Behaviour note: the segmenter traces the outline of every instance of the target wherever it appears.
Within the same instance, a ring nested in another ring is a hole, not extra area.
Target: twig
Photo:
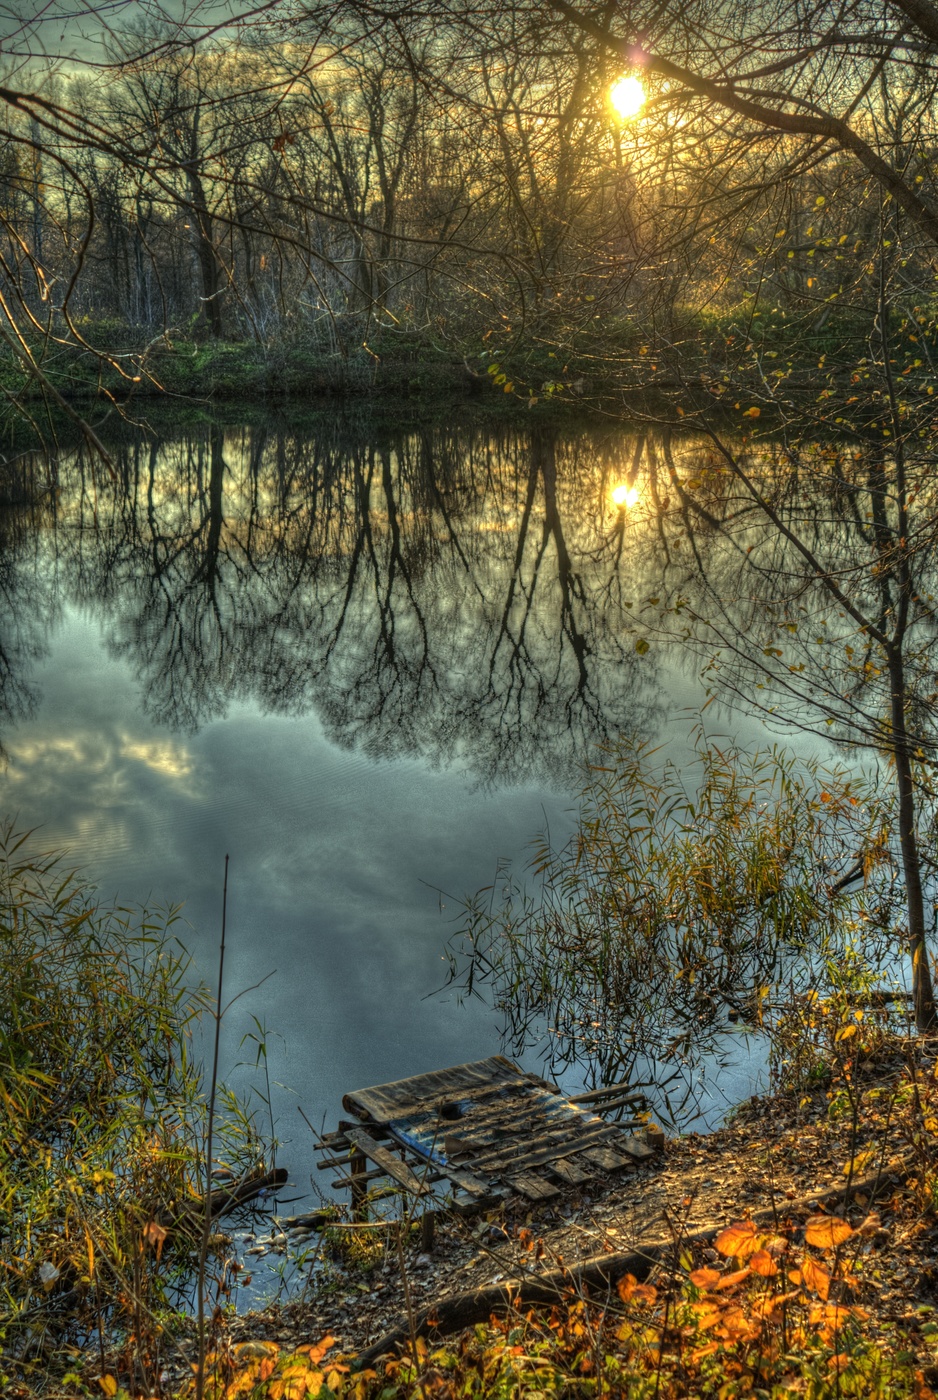
[[[225,856],[219,967],[212,1068],[209,1099],[205,1166],[206,1176],[205,1201],[210,1203],[212,1194],[211,1182],[214,1117],[217,1083],[222,1012],[221,1013],[226,936],[226,912],[229,857],[227,852]],[[206,1347],[204,1293],[205,1272],[212,1217],[211,1209],[204,1209],[198,1269],[197,1289],[198,1360],[195,1380],[197,1400],[203,1400],[204,1391]]]

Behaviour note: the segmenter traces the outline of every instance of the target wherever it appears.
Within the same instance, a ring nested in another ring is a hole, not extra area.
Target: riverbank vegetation
[[[104,907],[80,877],[7,824],[0,835],[0,1310],[0,1387],[39,1391],[74,1368],[74,1361],[121,1344],[137,1390],[149,1391],[164,1364],[165,1324],[191,1291],[191,1277],[202,1241],[207,1105],[201,1070],[190,1044],[194,1026],[212,1005],[204,989],[193,985],[188,960],[171,932],[177,914]],[[260,1141],[249,1116],[220,1088],[214,1155],[233,1180],[255,1171]]]

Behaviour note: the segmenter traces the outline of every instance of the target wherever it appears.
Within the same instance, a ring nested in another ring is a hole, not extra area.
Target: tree
[[[847,152],[932,241],[938,244],[938,202],[929,155],[934,137],[933,104],[938,85],[934,56],[938,48],[938,8],[928,0],[890,0],[883,6],[852,0],[834,10],[823,0],[804,5],[783,0],[764,0],[738,13],[729,29],[721,12],[680,4],[661,5],[646,19],[631,12],[625,16],[625,34],[615,34],[606,9],[605,22],[563,0],[550,0],[551,7],[576,31],[661,82],[661,94],[654,104],[665,115],[679,116],[693,141],[714,108],[740,127],[774,138],[795,138],[803,164],[836,152]]]

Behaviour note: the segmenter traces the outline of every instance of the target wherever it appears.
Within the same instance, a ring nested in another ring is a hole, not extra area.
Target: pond
[[[336,413],[296,421],[286,418],[121,431],[108,440],[112,473],[76,445],[23,467],[43,490],[37,504],[2,511],[4,811],[87,872],[107,899],[184,905],[178,932],[207,981],[215,977],[224,856],[230,853],[227,989],[251,989],[225,1020],[223,1066],[254,1057],[244,1033],[266,1026],[281,1153],[301,1191],[309,1184],[312,1145],[298,1108],[317,1126],[335,1123],[344,1091],[497,1052],[498,1022],[486,1006],[434,994],[444,980],[443,950],[461,897],[492,881],[499,860],[520,861],[539,830],[561,841],[572,829],[583,768],[603,742],[625,731],[662,740],[677,757],[688,746],[704,697],[697,658],[676,646],[644,645],[643,605],[661,589],[660,558],[649,546],[650,516],[632,508],[654,484],[654,454],[644,431],[576,426],[406,425],[359,420]],[[709,1101],[713,1115],[752,1087],[754,1069],[742,1049],[738,1076]],[[760,738],[756,720],[724,719],[743,742]]]

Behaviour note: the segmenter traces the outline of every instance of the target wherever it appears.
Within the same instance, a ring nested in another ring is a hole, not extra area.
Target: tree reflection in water
[[[38,533],[21,528],[2,553],[13,604],[6,611],[9,706],[27,682],[16,677],[16,630],[25,616],[35,627],[69,599],[104,617],[108,648],[132,666],[147,715],[173,730],[195,730],[238,700],[252,700],[269,713],[296,715],[316,710],[333,742],[378,756],[413,756],[437,765],[459,760],[485,784],[534,778],[566,783],[596,743],[634,726],[650,733],[659,717],[651,659],[637,657],[630,589],[640,595],[647,561],[627,549],[608,501],[608,485],[634,456],[636,438],[539,428],[529,432],[470,427],[367,428],[335,416],[301,432],[276,419],[234,430],[217,425],[150,438],[129,434],[111,445],[117,481],[96,470],[81,446],[58,456],[58,505]]]

